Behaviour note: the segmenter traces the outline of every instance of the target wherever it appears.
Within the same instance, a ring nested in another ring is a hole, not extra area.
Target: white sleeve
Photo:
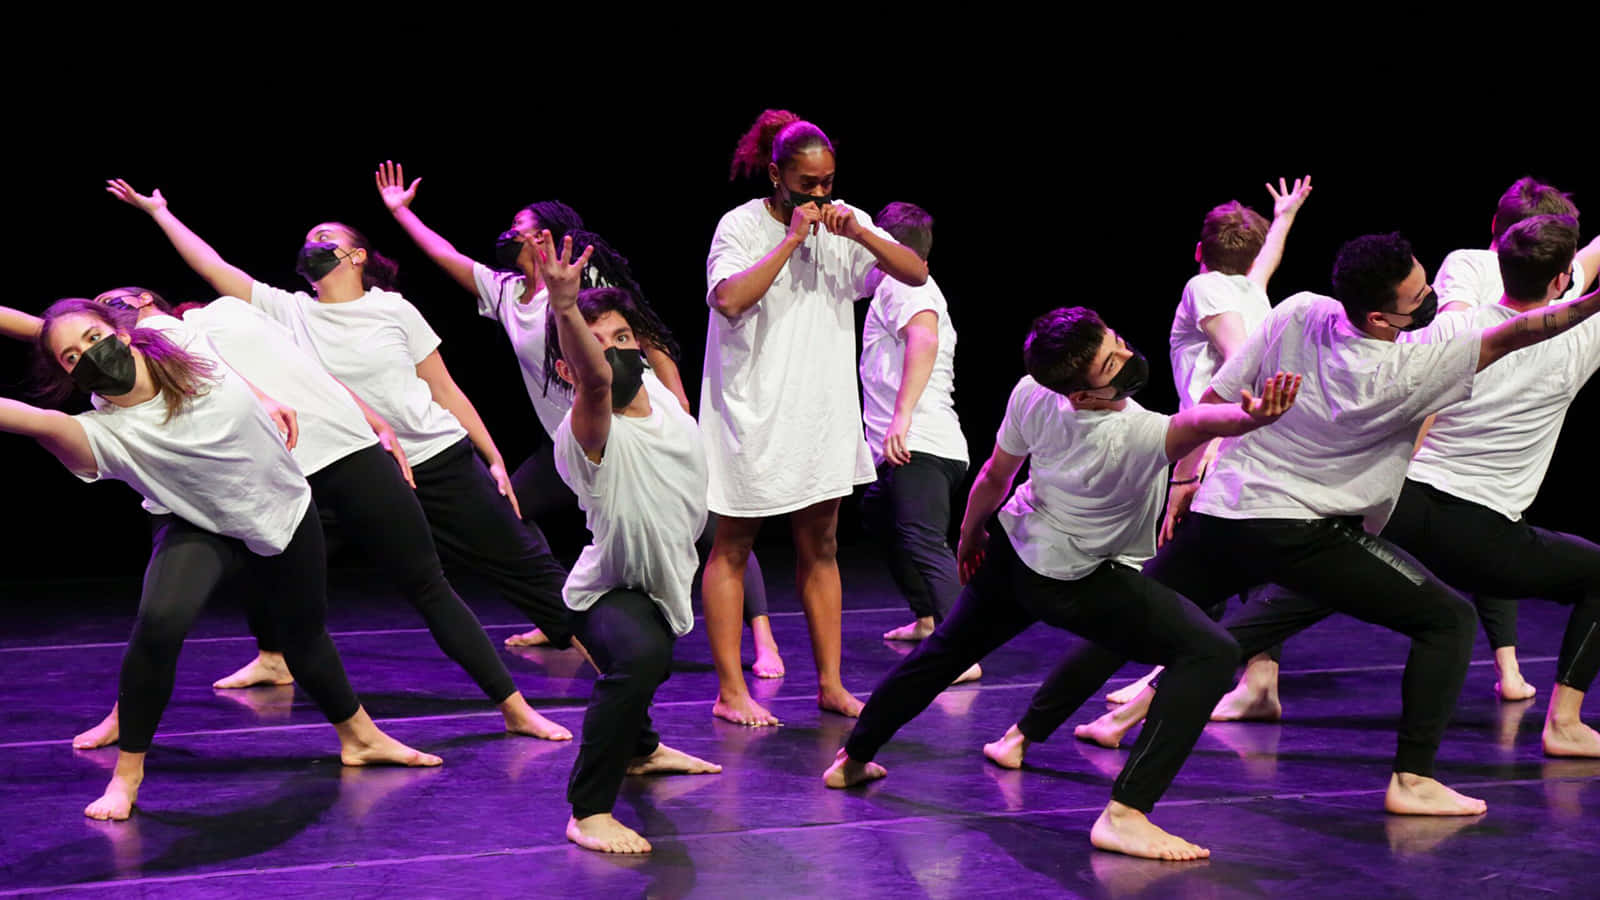
[[[710,306],[716,286],[727,278],[745,271],[753,266],[766,253],[751,246],[751,235],[744,226],[741,209],[735,209],[725,214],[719,222],[714,234],[707,262],[707,302]]]
[[[895,333],[899,334],[916,315],[924,311],[932,311],[937,314],[940,308],[938,289],[931,284],[914,287],[902,284],[886,276],[878,290],[885,302],[882,310],[885,320],[890,323]]]
[[[553,436],[553,458],[558,475],[577,497],[590,498],[595,497],[600,465],[590,460],[573,434],[571,427],[571,416],[570,411],[562,420]]]
[[[1024,457],[1030,455],[1032,443],[1024,430],[1024,422],[1032,401],[1037,391],[1046,390],[1030,376],[1025,376],[1014,388],[1008,401],[1006,412],[996,438],[997,446],[1006,453],[1013,456]]]
[[[1132,413],[1128,427],[1127,443],[1125,459],[1143,468],[1141,475],[1148,473],[1151,477],[1165,472],[1170,463],[1167,454],[1167,438],[1171,416],[1142,408]]]
[[[870,297],[873,293],[869,283],[869,278],[877,264],[877,259],[866,246],[858,242],[849,241],[851,283],[855,289],[855,299]],[[860,226],[887,241],[898,244],[891,235],[873,223],[865,211],[848,204],[840,204],[849,207]]]
[[[1251,331],[1244,342],[1214,375],[1209,386],[1219,397],[1232,403],[1241,399],[1243,389],[1247,388],[1259,393],[1260,369],[1265,356],[1269,336],[1277,330],[1277,323],[1281,316],[1291,314],[1288,310],[1292,304],[1286,301],[1274,310],[1260,326]]]
[[[500,309],[505,302],[518,299],[524,289],[525,276],[518,273],[494,270],[481,263],[474,261],[472,265],[474,281],[477,293],[477,307],[479,315],[498,320]]]
[[[96,464],[96,473],[89,474],[73,471],[74,475],[85,482],[92,483],[105,478],[121,480],[123,474],[131,470],[131,460],[124,446],[113,431],[98,420],[100,413],[89,411],[74,416],[82,427]]]
[[[1438,343],[1394,346],[1402,355],[1393,377],[1389,379],[1390,388],[1402,397],[1400,413],[1405,419],[1419,421],[1446,406],[1470,397],[1480,355],[1482,333],[1481,329],[1470,329],[1450,340]]]
[[[413,304],[397,295],[393,295],[396,320],[405,335],[413,364],[419,364],[440,346],[442,341]]]
[[[1242,305],[1240,294],[1228,280],[1200,275],[1192,278],[1186,283],[1181,302],[1189,305],[1197,325],[1208,318],[1228,312],[1239,312]]]
[[[272,319],[286,326],[292,327],[302,318],[301,299],[303,295],[277,288],[258,281],[252,283],[250,301],[255,307]]]
[[[1433,288],[1441,307],[1453,302],[1465,303],[1472,308],[1481,304],[1480,294],[1483,290],[1483,277],[1477,260],[1468,251],[1458,250],[1450,253],[1441,264],[1434,281]]]

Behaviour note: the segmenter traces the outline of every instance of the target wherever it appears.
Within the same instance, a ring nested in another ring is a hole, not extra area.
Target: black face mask
[[[1136,393],[1148,384],[1150,370],[1148,360],[1138,351],[1128,344],[1127,348],[1132,354],[1107,386],[1114,388],[1117,393],[1107,402],[1116,402]]]
[[[494,254],[497,265],[500,269],[512,271],[520,271],[517,259],[523,249],[524,243],[520,240],[521,234],[517,229],[508,229],[500,234],[496,241]]]
[[[1438,295],[1430,288],[1423,300],[1416,309],[1409,314],[1410,320],[1406,325],[1400,326],[1390,322],[1389,324],[1401,331],[1409,332],[1424,328],[1431,324],[1438,312]]]
[[[299,252],[295,271],[312,284],[319,281],[335,269],[343,259],[339,254],[339,247],[331,242],[322,241],[305,243]]]
[[[119,295],[105,299],[102,304],[128,313],[136,314],[139,312],[139,308],[129,302],[128,295]]]
[[[614,409],[620,409],[632,402],[643,385],[642,378],[646,365],[642,351],[638,349],[626,349],[612,347],[605,350],[605,356],[612,369],[612,404]]]
[[[71,372],[71,376],[80,389],[86,392],[108,397],[125,395],[133,390],[136,384],[136,367],[133,355],[128,345],[114,335],[107,335],[84,352]]]
[[[825,205],[832,203],[832,197],[831,190],[820,197],[787,189],[787,206],[792,210],[808,203],[815,203],[819,210]]]

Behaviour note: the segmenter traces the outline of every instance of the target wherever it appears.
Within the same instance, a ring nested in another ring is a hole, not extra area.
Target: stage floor
[[[1522,605],[1523,667],[1541,692],[1535,701],[1501,705],[1492,693],[1493,667],[1482,638],[1439,763],[1440,779],[1488,801],[1489,813],[1473,819],[1401,818],[1382,813],[1407,643],[1394,634],[1344,618],[1327,621],[1289,643],[1285,655],[1283,724],[1211,724],[1155,816],[1160,824],[1213,849],[1211,861],[1158,864],[1095,851],[1086,836],[1127,753],[1075,742],[1066,728],[1015,773],[988,764],[979,751],[1019,716],[1040,676],[1076,639],[1039,625],[985,661],[983,681],[950,689],[881,753],[888,779],[843,793],[820,782],[851,721],[816,709],[808,640],[782,558],[764,556],[788,678],[753,682],[757,697],[786,722],[780,729],[747,730],[710,717],[715,685],[702,627],[678,642],[673,675],[658,694],[653,716],[666,743],[725,765],[721,776],[628,778],[616,814],[655,843],[648,858],[607,856],[579,850],[564,839],[566,780],[577,746],[509,736],[467,677],[442,656],[409,608],[369,591],[360,572],[337,576],[329,626],[368,711],[397,738],[445,757],[440,770],[343,769],[332,731],[293,687],[214,692],[208,685],[253,655],[240,614],[224,599],[212,605],[188,640],[135,813],[128,823],[94,823],[80,813],[105,784],[116,750],[72,751],[70,736],[98,721],[114,701],[118,664],[135,603],[136,581],[0,584],[0,892],[202,897],[287,894],[344,897],[731,897],[1240,896],[1355,897],[1591,896],[1600,861],[1600,762],[1545,759],[1538,739],[1565,610],[1532,601]],[[910,618],[884,575],[865,554],[845,565],[844,681],[863,697],[906,649],[879,636]],[[573,652],[504,652],[518,684],[535,707],[577,732],[593,674]],[[507,604],[458,581],[496,641],[525,626]],[[1080,723],[1104,711],[1097,702],[1071,719]],[[1141,674],[1131,665],[1112,684]]]

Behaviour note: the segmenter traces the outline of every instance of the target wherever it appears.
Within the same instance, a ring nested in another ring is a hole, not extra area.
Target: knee
[[[614,660],[611,669],[604,674],[606,678],[613,681],[625,681],[639,690],[651,690],[664,679],[670,670],[672,651],[671,642],[663,639],[646,641],[628,648],[626,653]]]
[[[1195,633],[1184,653],[1208,678],[1214,677],[1224,682],[1230,680],[1241,659],[1241,649],[1236,639],[1218,624],[1207,622],[1211,627]]]
[[[805,532],[797,531],[795,535],[797,553],[804,562],[814,563],[835,561],[837,554],[837,538],[835,529],[831,527],[824,529],[816,529]]]

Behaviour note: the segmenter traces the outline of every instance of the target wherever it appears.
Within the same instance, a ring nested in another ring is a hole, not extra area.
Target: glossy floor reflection
[[[332,731],[293,687],[214,692],[208,685],[254,652],[236,608],[218,601],[191,634],[132,821],[96,824],[80,814],[106,780],[115,750],[73,752],[68,741],[109,709],[137,583],[0,583],[0,789],[7,827],[0,831],[0,896],[33,891],[199,897],[284,893],[358,897],[640,896],[769,897],[823,896],[1368,897],[1588,895],[1600,860],[1600,761],[1545,759],[1538,737],[1565,611],[1529,601],[1522,608],[1524,670],[1541,691],[1536,701],[1501,705],[1492,694],[1493,669],[1482,641],[1439,763],[1440,778],[1489,802],[1487,816],[1448,820],[1393,818],[1381,812],[1406,648],[1401,638],[1350,620],[1330,620],[1288,644],[1285,661],[1283,724],[1212,724],[1156,816],[1162,825],[1213,848],[1212,861],[1184,864],[1143,862],[1092,850],[1086,834],[1125,755],[1061,737],[1032,751],[1024,771],[1000,771],[978,752],[1018,716],[1042,673],[1074,639],[1039,626],[985,662],[983,681],[950,690],[882,753],[890,778],[852,792],[826,791],[819,780],[851,722],[817,710],[804,623],[791,596],[774,596],[774,624],[790,675],[753,688],[786,723],[782,729],[746,730],[709,717],[715,683],[702,630],[680,641],[673,676],[659,693],[655,721],[668,743],[725,765],[722,776],[628,780],[616,814],[655,842],[650,858],[605,857],[576,849],[563,839],[565,783],[576,747],[508,736],[466,676],[444,659],[410,610],[368,590],[362,573],[339,574],[329,624],[367,709],[396,737],[446,758],[442,770],[349,770],[338,765]],[[845,683],[864,695],[905,650],[878,637],[909,618],[882,574],[866,558],[846,568]],[[572,652],[504,651],[521,688],[536,707],[576,731],[593,676]],[[461,584],[495,639],[525,626],[507,605]],[[764,560],[775,592],[788,578],[782,560]],[[1098,715],[1099,706],[1082,710],[1068,726]]]

